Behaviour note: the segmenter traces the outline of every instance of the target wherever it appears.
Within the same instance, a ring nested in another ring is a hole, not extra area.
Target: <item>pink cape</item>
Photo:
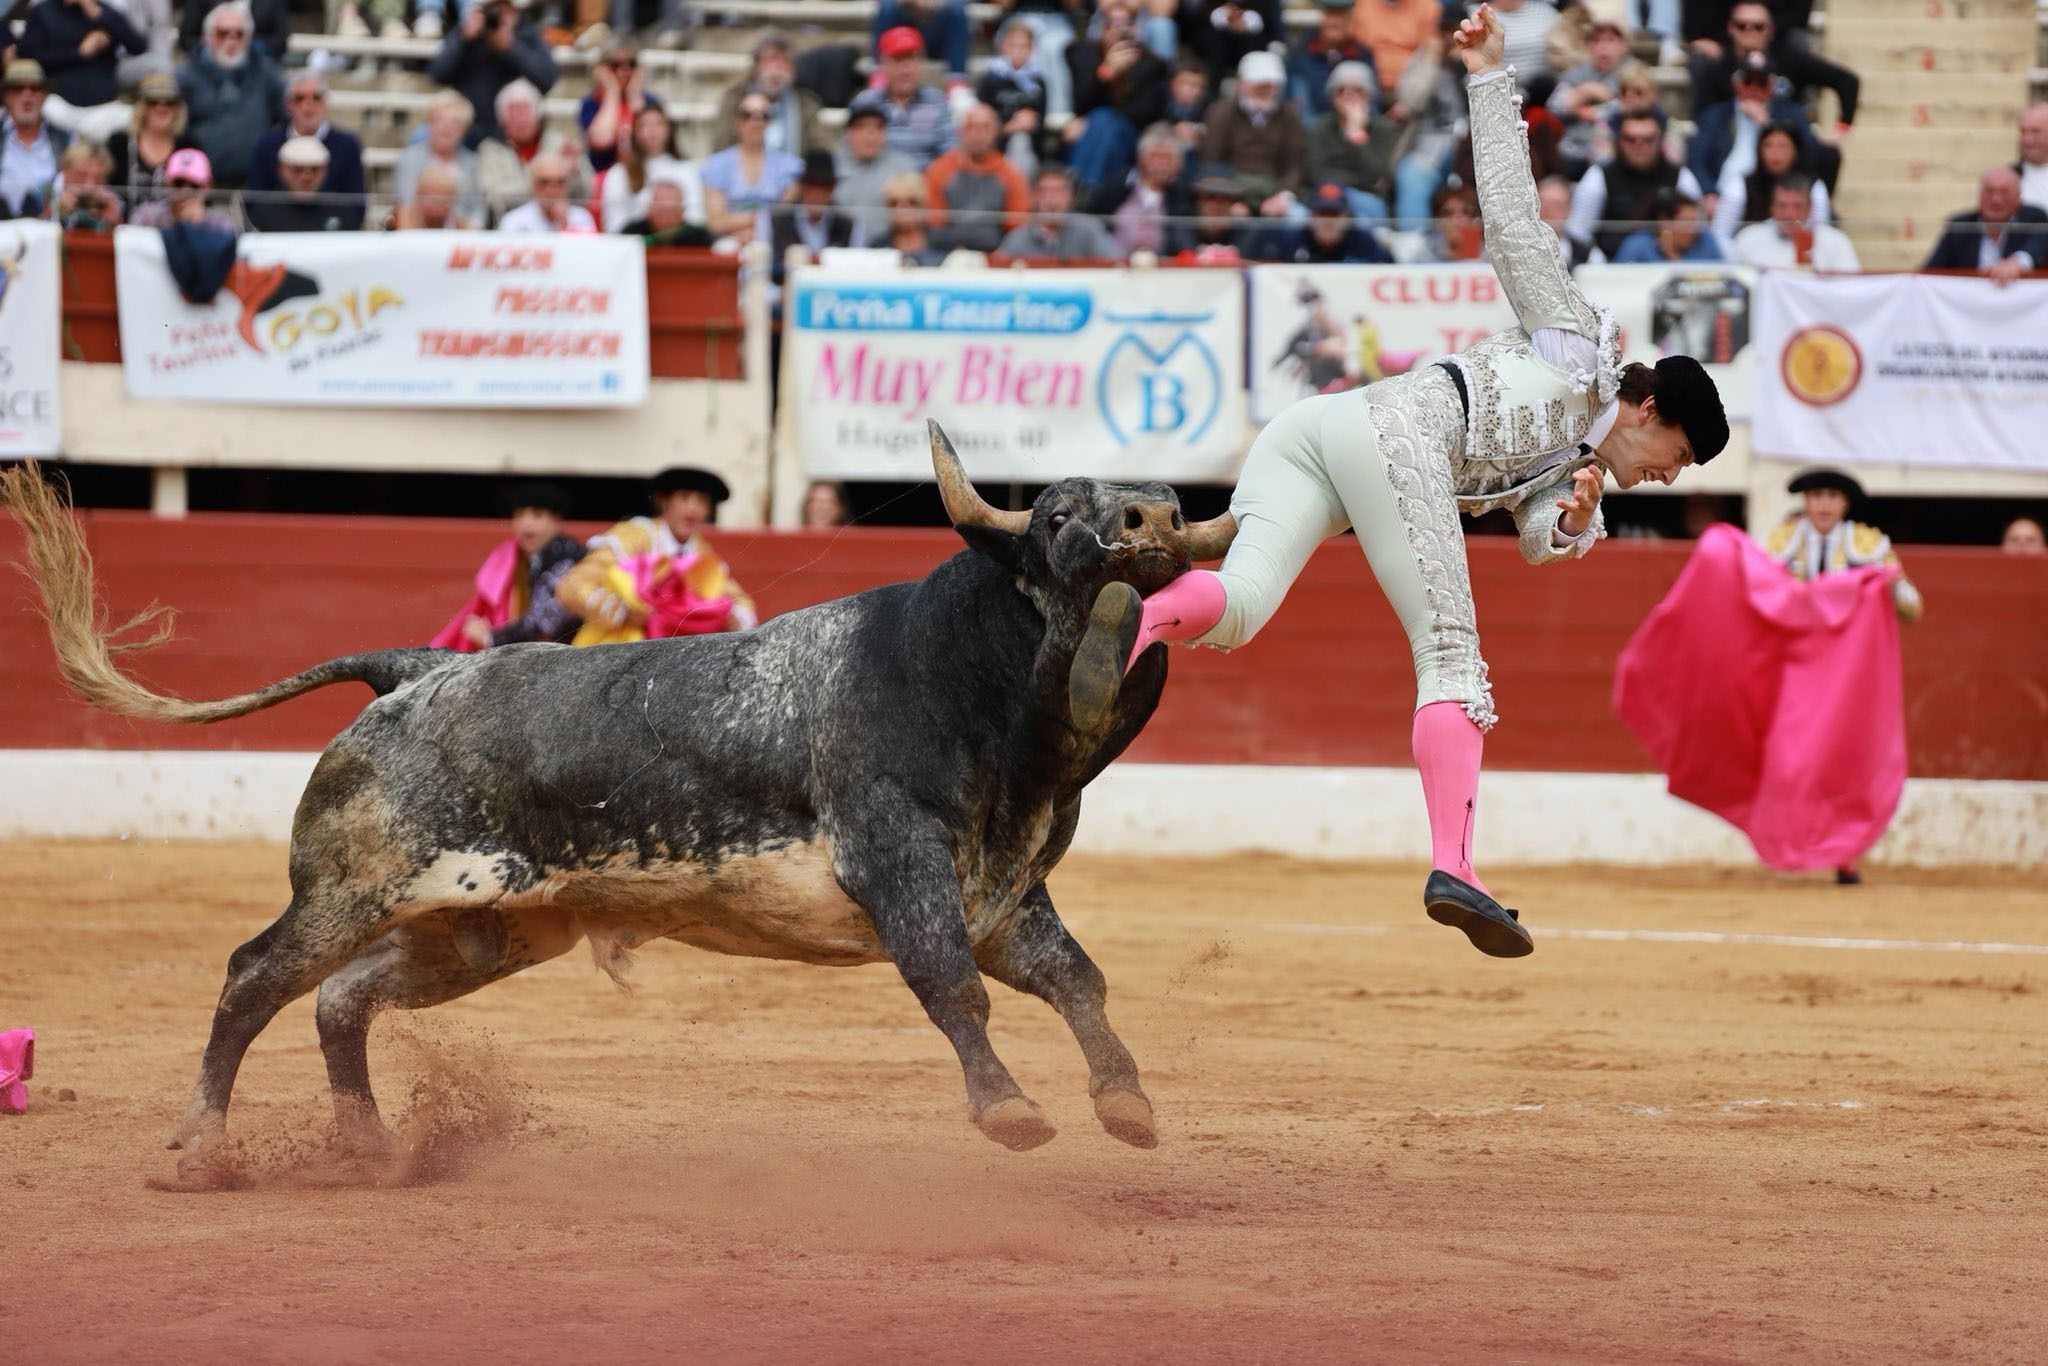
[[[1790,871],[1853,864],[1882,835],[1896,809],[1907,770],[1898,624],[1889,586],[1896,568],[1871,565],[1801,583],[1739,530],[1726,525],[1709,528],[1671,591],[1636,631],[1618,661],[1612,704],[1666,774],[1670,793],[1725,818],[1744,832],[1765,864]]]
[[[652,639],[720,632],[730,616],[733,603],[731,597],[703,598],[692,591],[685,581],[689,570],[698,562],[699,554],[687,553],[670,559],[654,551],[620,559],[618,567],[630,577],[636,593],[648,607],[647,638]]]
[[[494,630],[512,621],[514,574],[520,557],[516,539],[507,539],[492,550],[474,576],[475,593],[431,642],[432,647],[451,649],[461,652],[475,652],[479,647],[463,635],[463,626],[471,616],[482,617]]]

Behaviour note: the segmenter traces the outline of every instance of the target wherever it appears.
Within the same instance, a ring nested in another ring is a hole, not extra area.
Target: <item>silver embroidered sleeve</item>
[[[1584,558],[1600,538],[1605,538],[1604,510],[1597,505],[1587,529],[1577,537],[1566,537],[1558,525],[1563,512],[1556,504],[1572,496],[1573,482],[1568,478],[1531,492],[1513,508],[1521,551],[1526,562],[1538,566],[1568,559]]]
[[[1552,232],[1542,221],[1515,81],[1510,72],[1468,82],[1471,140],[1484,239],[1503,290],[1523,330],[1532,333],[1541,328],[1556,327],[1586,335],[1585,314],[1577,305],[1576,290]]]

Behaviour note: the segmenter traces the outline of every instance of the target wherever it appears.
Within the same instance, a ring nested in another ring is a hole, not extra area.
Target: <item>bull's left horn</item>
[[[935,475],[948,516],[955,526],[981,525],[1021,535],[1028,531],[1031,519],[1030,511],[1007,511],[996,509],[981,498],[966,475],[954,447],[936,420],[927,419]]]
[[[1221,558],[1228,550],[1237,532],[1238,527],[1233,514],[1227,511],[1218,517],[1204,522],[1190,524],[1187,529],[1189,555],[1192,561],[1205,561]]]

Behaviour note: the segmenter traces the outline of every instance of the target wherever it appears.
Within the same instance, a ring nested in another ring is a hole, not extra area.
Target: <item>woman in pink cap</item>
[[[135,226],[165,228],[178,224],[203,224],[238,232],[240,225],[234,217],[221,209],[207,206],[207,193],[212,183],[211,165],[205,153],[195,148],[184,148],[173,152],[164,167],[164,183],[169,197],[149,202],[137,209],[130,221]]]

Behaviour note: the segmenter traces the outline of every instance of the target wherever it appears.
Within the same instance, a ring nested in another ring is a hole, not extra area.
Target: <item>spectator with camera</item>
[[[61,160],[52,219],[66,230],[108,233],[123,221],[123,209],[119,198],[108,185],[113,161],[102,145],[81,138],[66,146]]]
[[[1775,124],[1788,128],[1801,149],[1802,158],[1811,162],[1818,156],[1818,145],[1802,109],[1778,90],[1776,74],[1767,55],[1751,52],[1734,75],[1732,99],[1697,110],[1695,131],[1687,149],[1687,164],[1698,184],[1712,193],[1727,177],[1745,178],[1756,168],[1758,147],[1764,129]]]
[[[1104,186],[1121,184],[1132,166],[1140,131],[1164,117],[1170,79],[1168,64],[1142,43],[1137,29],[1135,0],[1102,0],[1088,37],[1066,49],[1073,90],[1075,116],[1060,133],[1068,147],[1066,162],[1084,194],[1092,194]]]
[[[429,62],[428,73],[433,80],[462,94],[471,104],[473,118],[465,140],[472,149],[486,137],[497,135],[496,100],[498,92],[513,81],[524,78],[545,95],[559,77],[556,64],[537,28],[521,16],[529,0],[483,0],[469,8]]]

